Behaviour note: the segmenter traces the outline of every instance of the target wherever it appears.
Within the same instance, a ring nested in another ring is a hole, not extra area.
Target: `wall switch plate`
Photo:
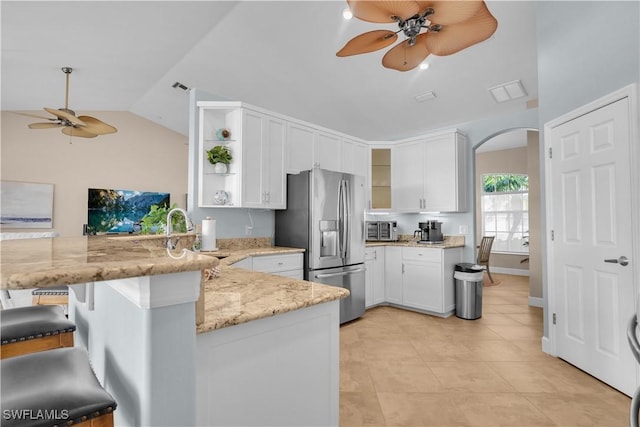
[[[252,233],[253,227],[248,225],[246,225],[245,228],[245,233],[248,237],[248,235],[252,235]]]
[[[469,229],[468,225],[460,225],[459,228],[459,234],[463,235],[467,235],[469,233]]]

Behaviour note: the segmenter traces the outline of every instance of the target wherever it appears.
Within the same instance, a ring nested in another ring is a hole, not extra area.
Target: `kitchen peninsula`
[[[71,285],[69,313],[77,326],[76,346],[87,347],[96,376],[119,403],[115,418],[116,425],[248,425],[245,413],[252,412],[256,425],[270,421],[334,425],[338,423],[339,321],[339,299],[348,295],[346,290],[247,270],[227,265],[230,261],[252,255],[251,251],[224,259],[219,268],[219,277],[204,281],[205,319],[196,332],[195,302],[199,297],[203,271],[220,265],[218,257],[184,251],[167,251],[152,240],[127,237],[75,237],[2,241],[1,289],[26,289],[64,284]],[[289,395],[298,397],[294,406],[288,399]],[[249,315],[257,306],[262,314]]]

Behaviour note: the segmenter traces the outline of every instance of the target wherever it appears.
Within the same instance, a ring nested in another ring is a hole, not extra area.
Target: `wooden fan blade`
[[[409,0],[382,0],[378,1],[366,0],[347,0],[350,9],[354,16],[364,21],[378,23],[384,23],[397,22],[391,17],[395,16],[406,19],[419,13],[420,7],[417,2]]]
[[[66,120],[74,124],[80,125],[84,125],[85,123],[80,120],[74,115],[65,111],[58,109],[54,109],[45,107],[44,109],[51,114],[52,114],[61,119]]]
[[[382,63],[384,67],[401,71],[407,71],[413,69],[419,65],[430,53],[425,44],[425,38],[428,33],[424,33],[417,36],[415,45],[411,46],[408,45],[409,40],[406,40],[388,51],[383,58]]]
[[[85,130],[81,128],[76,128],[71,126],[67,126],[62,129],[62,133],[63,133],[70,136],[76,137],[93,138],[97,136],[97,134],[92,133]]]
[[[496,31],[498,25],[496,20],[483,3],[478,12],[470,19],[464,22],[452,25],[445,26],[438,32],[427,32],[428,36],[426,39],[426,48],[434,54],[440,56],[450,55],[487,39]]]
[[[31,129],[42,129],[55,128],[64,126],[63,124],[59,123],[32,123],[27,126]]]
[[[42,116],[34,114],[25,113],[19,112],[13,112],[16,114],[25,116],[30,117],[37,118],[45,120],[54,121],[59,120],[56,118],[54,118]]]
[[[472,18],[480,9],[484,3],[482,0],[439,0],[424,1],[417,1],[420,6],[420,14],[427,8],[433,8],[435,12],[427,18],[432,24],[449,25],[460,23]]]
[[[82,129],[94,134],[101,135],[109,134],[117,132],[116,128],[103,122],[100,120],[90,116],[79,116],[77,117],[85,123]]]
[[[397,40],[398,36],[396,33],[386,30],[376,30],[364,33],[357,36],[348,41],[342,49],[335,54],[339,57],[342,57],[371,52],[384,48],[391,45]]]

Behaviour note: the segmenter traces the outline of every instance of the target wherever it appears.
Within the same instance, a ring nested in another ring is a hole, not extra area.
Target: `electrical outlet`
[[[248,235],[252,235],[252,233],[253,227],[249,225],[246,225],[245,228],[245,233],[248,237]]]
[[[467,235],[469,233],[469,229],[468,225],[460,225],[459,228],[459,234],[463,235]]]

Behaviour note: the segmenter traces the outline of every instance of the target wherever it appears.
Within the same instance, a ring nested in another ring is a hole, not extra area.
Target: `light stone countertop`
[[[178,250],[169,252],[162,246],[163,239],[146,239],[93,236],[83,237],[64,237],[12,240],[0,241],[0,288],[5,289],[29,289],[144,276],[148,276],[209,269],[218,265],[219,259],[187,251]]]
[[[412,236],[406,235],[402,235],[398,241],[366,241],[366,247],[389,246],[412,247],[446,249],[464,247],[465,245],[465,240],[464,236],[444,236],[444,243],[435,243],[431,244],[419,243]]]
[[[219,276],[205,281],[204,286],[204,322],[197,326],[197,332],[202,333],[284,313],[327,302],[338,300],[348,296],[350,292],[346,289],[261,272],[251,271],[230,265],[250,256],[271,255],[293,253],[303,253],[304,249],[268,246],[242,249],[223,249],[213,252],[202,252],[215,256],[217,255],[227,257],[220,260]]]

